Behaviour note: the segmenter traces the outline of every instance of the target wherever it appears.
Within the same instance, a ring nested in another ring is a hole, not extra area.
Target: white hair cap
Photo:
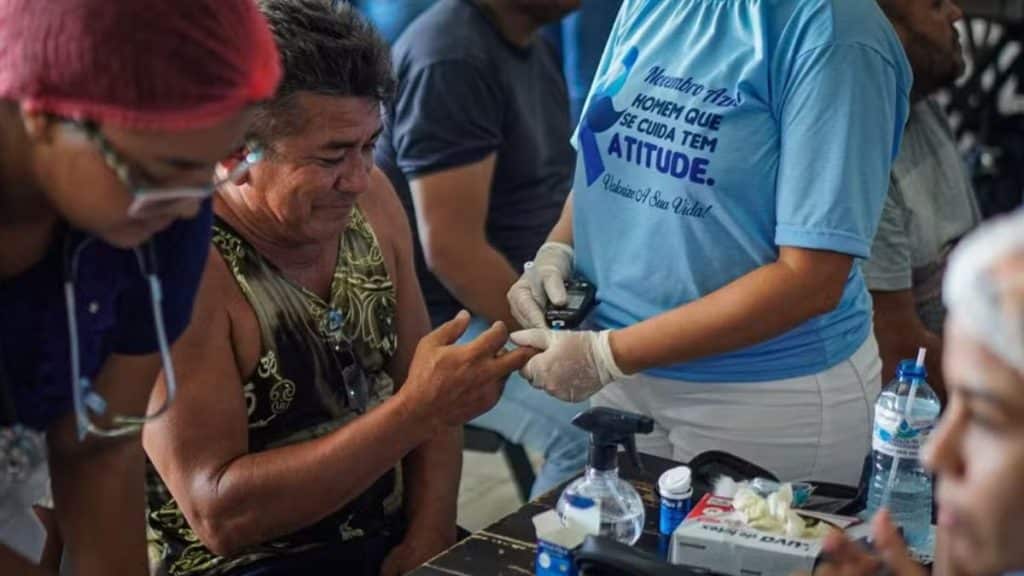
[[[999,265],[1014,256],[1024,259],[1024,209],[1012,214],[1000,217],[984,224],[976,231],[964,239],[953,253],[944,281],[943,292],[944,301],[951,314],[955,315],[958,323],[976,340],[1018,371],[1024,372],[1024,265],[1005,274],[999,269]]]

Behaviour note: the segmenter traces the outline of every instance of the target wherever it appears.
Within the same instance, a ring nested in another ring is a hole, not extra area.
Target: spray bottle
[[[577,415],[572,421],[574,425],[590,433],[589,459],[584,476],[572,482],[563,492],[557,504],[558,513],[564,519],[574,514],[578,505],[587,506],[595,502],[600,510],[600,534],[629,545],[634,544],[641,534],[645,519],[645,514],[642,499],[632,485],[619,478],[617,461],[619,445],[623,446],[637,467],[642,468],[635,446],[635,435],[653,432],[653,422],[652,418],[604,407],[595,407]]]

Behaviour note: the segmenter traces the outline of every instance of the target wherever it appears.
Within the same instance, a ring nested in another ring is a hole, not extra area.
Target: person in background
[[[1024,211],[985,223],[953,252],[942,294],[950,315],[945,327],[943,360],[949,403],[925,449],[924,462],[937,477],[938,530],[935,573],[943,575],[997,576],[1024,569],[1024,547],[1020,546],[1024,525],[1024,499],[1019,492],[1024,480]],[[927,572],[911,560],[887,513],[881,512],[873,521],[876,557],[838,535],[825,543],[831,562],[817,571],[818,576],[866,576],[885,573],[897,576],[924,576]]]
[[[898,37],[874,0],[782,0],[770,3],[724,2],[716,0],[623,0],[574,139],[578,160],[573,190],[561,218],[508,296],[516,320],[532,329],[512,334],[516,344],[542,350],[522,371],[533,384],[566,401],[591,398],[593,403],[651,416],[656,422],[654,433],[636,438],[640,450],[685,462],[706,450],[724,450],[762,465],[784,480],[809,479],[856,484],[870,443],[872,404],[880,389],[881,364],[871,326],[871,302],[857,261],[868,257],[907,113],[912,73]],[[589,325],[578,331],[544,330],[544,305],[565,303],[564,280],[579,273],[597,285],[597,302]]]
[[[941,333],[945,314],[941,299],[941,284],[947,256],[959,239],[977,225],[981,218],[974,192],[946,117],[932,95],[938,90],[949,87],[963,72],[965,66],[958,32],[954,24],[964,16],[954,0],[882,0],[880,3],[901,39],[913,69],[912,105],[899,156],[895,160],[879,227],[873,242],[870,259],[863,264],[864,276],[872,297],[874,313],[874,329],[883,362],[883,377],[893,377],[899,360],[914,357],[919,347],[926,346],[929,380],[940,397],[944,398]]]
[[[395,575],[409,571],[454,543],[456,507],[461,464],[461,425],[496,404],[507,375],[525,362],[527,351],[503,352],[508,332],[499,322],[465,346],[450,346],[468,326],[465,312],[427,336],[428,320],[413,265],[411,236],[403,209],[386,177],[373,164],[372,152],[381,127],[381,105],[394,90],[386,44],[352,8],[343,3],[334,9],[325,0],[260,0],[284,61],[284,80],[275,98],[258,108],[249,139],[262,149],[265,158],[248,173],[224,184],[216,195],[213,246],[196,302],[195,320],[173,351],[182,389],[166,417],[147,426],[142,440],[151,461],[148,519],[157,571],[171,576],[300,574]],[[159,381],[151,404],[164,402],[167,378]],[[227,172],[242,158],[225,161]]]
[[[380,32],[383,37],[389,44],[393,44],[409,24],[420,14],[434,4],[438,0],[354,0],[354,5],[361,10]]]
[[[559,50],[568,90],[570,106],[570,118],[574,126],[578,121],[612,25],[621,4],[621,0],[581,0],[580,8],[567,16],[560,22],[553,22],[544,27],[541,35],[555,43]],[[415,18],[432,6],[438,0],[353,0],[355,4],[378,29],[390,45],[394,43]]]
[[[161,414],[173,400],[146,415],[146,402],[161,365],[173,375],[167,349],[187,327],[209,243],[214,169],[218,161],[242,147],[252,104],[272,96],[280,75],[279,58],[266,22],[250,0],[60,0],[0,0],[0,245],[0,529],[0,574],[32,575],[57,568],[36,566],[45,536],[29,508],[52,490],[53,528],[63,540],[64,568],[77,575],[146,574],[144,507],[144,459],[138,435],[142,423]]]
[[[440,0],[407,29],[393,49],[398,92],[377,151],[377,162],[392,181],[415,225],[418,270],[433,324],[438,325],[464,306],[475,315],[466,338],[479,334],[497,319],[515,327],[504,295],[556,220],[571,184],[573,157],[569,141],[569,119],[566,89],[558,60],[538,30],[577,8],[579,0],[563,0],[541,3],[530,0]],[[569,423],[582,408],[556,401],[515,375],[509,380],[500,404],[472,424],[501,433],[506,439],[543,453],[546,460],[531,491],[534,497],[547,491],[582,469],[586,459],[586,434]]]
[[[590,92],[594,77],[622,0],[583,0],[580,9],[566,17],[561,24],[564,69],[569,94],[571,118],[574,125],[579,121],[587,97]]]

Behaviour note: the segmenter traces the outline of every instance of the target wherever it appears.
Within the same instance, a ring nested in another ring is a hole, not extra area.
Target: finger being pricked
[[[496,377],[505,377],[518,370],[524,367],[529,360],[539,352],[533,349],[522,347],[509,350],[502,349],[489,364],[490,374]]]

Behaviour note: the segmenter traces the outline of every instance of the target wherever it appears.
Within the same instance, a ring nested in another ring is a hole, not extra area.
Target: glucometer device
[[[575,277],[565,282],[567,297],[565,305],[557,306],[549,302],[545,309],[545,317],[549,326],[553,329],[560,330],[568,330],[577,328],[589,313],[596,303],[596,287],[583,277]]]

